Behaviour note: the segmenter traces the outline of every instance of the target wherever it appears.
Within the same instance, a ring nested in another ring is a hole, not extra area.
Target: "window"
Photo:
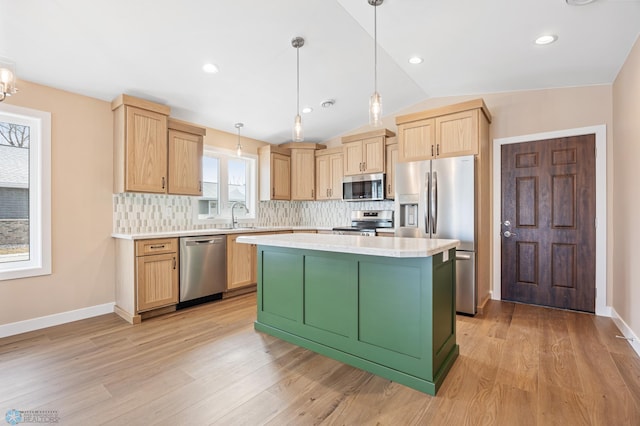
[[[217,223],[225,223],[230,222],[232,216],[231,209],[234,208],[234,216],[241,219],[255,219],[257,203],[257,160],[256,156],[244,155],[239,157],[232,153],[221,150],[205,149],[203,160],[203,197],[197,200],[198,222],[204,222],[213,221]]]
[[[0,280],[51,274],[50,170],[50,117],[49,113],[9,105],[0,104]]]

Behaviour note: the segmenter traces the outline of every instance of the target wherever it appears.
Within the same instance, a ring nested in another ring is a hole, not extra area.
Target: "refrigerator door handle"
[[[428,172],[426,173],[425,174],[425,199],[427,203],[428,204],[429,204],[429,200],[430,180],[430,173]],[[428,236],[430,234],[429,223],[429,208],[427,207],[424,212],[424,218],[425,232]]]
[[[437,204],[438,200],[438,191],[437,172],[433,170],[432,174],[431,191],[430,205],[431,219],[431,234],[437,234],[437,228],[438,208]]]

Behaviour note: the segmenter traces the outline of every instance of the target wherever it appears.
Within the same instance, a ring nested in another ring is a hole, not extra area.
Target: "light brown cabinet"
[[[114,192],[140,192],[165,193],[167,186],[167,125],[170,109],[166,106],[157,104],[122,94],[112,102],[114,117]]]
[[[291,154],[289,148],[282,148],[272,145],[268,145],[258,148],[259,160],[259,192],[261,201],[274,200],[291,200]]]
[[[395,122],[398,126],[399,160],[401,162],[424,160],[439,158],[469,155],[476,155],[480,154],[481,128],[480,123],[482,119],[490,121],[490,115],[482,99],[479,99],[445,107],[397,117]]]
[[[115,312],[130,323],[139,323],[143,317],[151,316],[171,310],[174,310],[179,298],[179,278],[178,239],[174,238],[131,241],[131,240],[116,239],[116,301]]]
[[[278,145],[278,148],[289,149],[291,157],[290,167],[291,179],[291,200],[300,201],[308,201],[316,199],[316,177],[315,166],[316,168],[315,154],[316,150],[326,149],[326,145],[311,143],[297,143],[291,142]]]
[[[231,234],[227,236],[227,291],[233,290],[257,283],[256,260],[256,246],[252,244],[245,244],[237,243],[237,238],[243,234]],[[259,234],[250,234],[254,236]]]
[[[305,149],[291,148],[291,200],[315,200],[315,149]]]
[[[168,120],[168,193],[173,194],[202,196],[202,177],[203,139],[206,133],[205,129],[197,127],[171,119]]]
[[[398,161],[398,143],[391,143],[386,146],[387,154],[386,153],[387,161],[387,165],[385,168],[385,177],[386,181],[385,184],[386,186],[384,192],[386,198],[392,201],[395,197],[396,187],[395,176],[396,178],[396,164]]]
[[[458,112],[435,118],[436,136],[436,155],[439,157],[448,157],[470,155],[475,155],[479,153],[479,127],[478,125],[480,110],[478,109],[467,111]]]
[[[428,160],[435,157],[435,119],[425,119],[398,125],[398,131],[399,149],[398,160],[402,162]]]
[[[169,107],[126,95],[120,95],[111,104],[114,115],[114,192],[132,192],[165,193],[183,195],[202,195],[202,157],[204,129],[168,118],[170,111]]]
[[[315,151],[316,167],[316,200],[325,200],[342,199],[343,162],[343,149],[342,147],[319,150]]]
[[[361,134],[347,136],[342,138],[343,150],[343,175],[348,176],[373,173],[384,173],[385,169],[385,142],[387,137],[394,136],[396,134],[386,129],[382,129]]]
[[[236,291],[257,284],[257,247],[253,244],[238,243],[237,238],[242,235],[248,235],[246,234],[229,234],[227,237],[227,291],[226,297],[231,292],[239,293]],[[279,233],[291,233],[291,231],[283,231],[281,232],[257,232],[248,234],[252,236],[257,235],[263,235]]]

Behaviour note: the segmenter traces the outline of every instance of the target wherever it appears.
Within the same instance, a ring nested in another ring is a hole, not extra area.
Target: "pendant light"
[[[383,0],[368,0],[368,3],[374,7],[374,93],[371,95],[369,105],[369,124],[372,126],[377,127],[382,124],[382,102],[381,97],[377,90],[377,7],[383,3]]]
[[[236,123],[235,126],[236,130],[237,128],[238,136],[238,140],[236,149],[236,153],[239,158],[242,154],[242,146],[240,140],[240,132],[241,128],[245,125],[242,123]]]
[[[16,93],[17,92],[16,83],[15,63],[9,59],[0,57],[0,102],[4,101],[6,97]]]
[[[300,86],[299,57],[299,50],[304,44],[304,39],[301,37],[296,37],[291,42],[292,46],[296,49],[297,55],[297,110],[296,108],[297,114],[294,120],[294,124],[292,134],[292,140],[296,142],[300,142],[304,140],[302,122],[300,114],[299,99]]]

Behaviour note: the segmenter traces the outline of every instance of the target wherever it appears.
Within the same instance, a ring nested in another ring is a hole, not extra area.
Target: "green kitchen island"
[[[414,238],[380,237],[296,233],[238,237],[237,242],[257,245],[258,263],[257,314],[255,329],[434,396],[459,353],[456,341],[455,294],[455,251],[458,241]]]

